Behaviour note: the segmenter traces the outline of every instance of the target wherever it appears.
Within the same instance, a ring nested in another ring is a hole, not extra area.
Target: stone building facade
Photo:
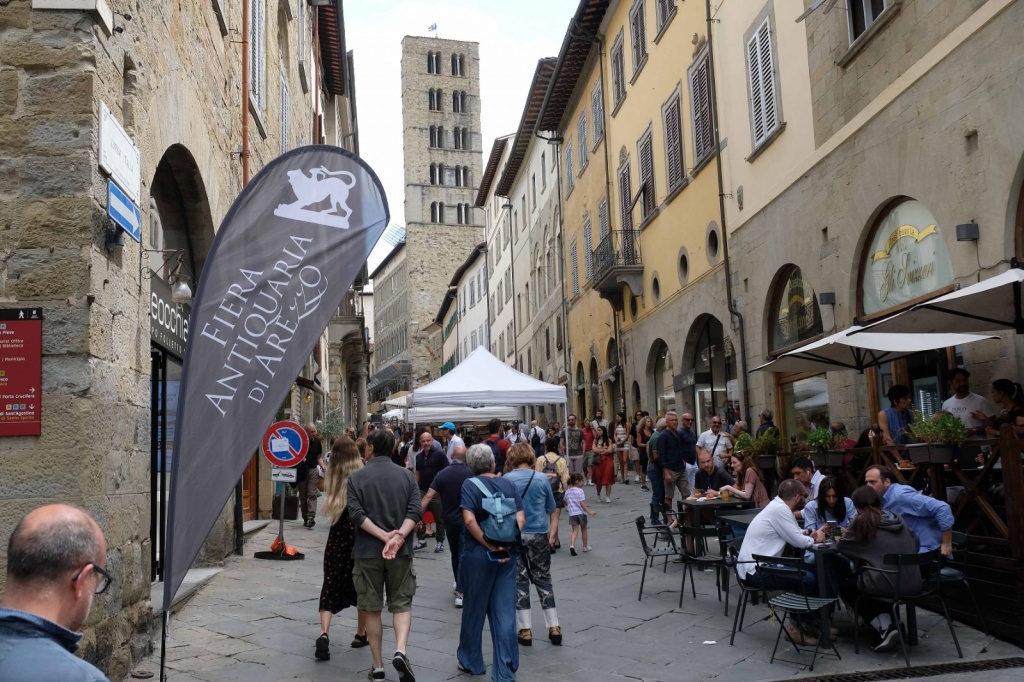
[[[478,209],[484,209],[487,249],[487,261],[489,325],[490,348],[493,355],[510,365],[515,365],[514,316],[513,297],[511,212],[506,206],[506,200],[495,193],[498,177],[507,160],[514,135],[507,135],[496,139],[493,143],[479,188],[475,204]]]
[[[375,411],[379,411],[381,402],[393,394],[409,390],[408,316],[409,290],[405,241],[400,241],[370,275],[373,285],[374,327],[373,358],[374,372],[369,385],[369,398]]]
[[[428,382],[440,351],[436,344],[431,344],[428,331],[455,269],[483,238],[483,218],[472,207],[483,170],[482,157],[479,45],[475,43],[424,37],[407,36],[402,43],[402,91],[404,166],[405,170],[406,266],[410,286],[407,312],[409,361],[413,386]]]
[[[61,501],[84,506],[105,530],[113,588],[94,602],[80,653],[115,679],[122,679],[147,649],[151,583],[159,574],[163,500],[189,309],[170,299],[170,276],[184,277],[194,291],[217,227],[242,186],[242,73],[251,61],[249,153],[253,173],[286,149],[318,140],[353,147],[354,104],[347,97],[351,80],[339,7],[310,8],[305,1],[251,0],[248,56],[238,43],[242,4],[232,0],[132,3],[130,16],[92,11],[35,9],[33,0],[12,0],[0,4],[0,271],[0,307],[37,307],[43,311],[42,432],[36,437],[0,438],[0,536],[7,538],[19,516],[41,503]],[[107,174],[98,165],[106,112],[138,149],[138,163],[126,184],[137,184],[142,218],[140,243],[123,235],[110,245],[111,223],[107,215]],[[198,562],[217,562],[235,548],[237,525],[233,499],[212,531]],[[260,468],[254,464],[243,496],[253,515],[269,501],[269,487],[261,494]],[[284,407],[298,415],[309,403],[294,394]],[[309,364],[327,365],[326,342]],[[0,556],[0,582],[6,561]]]

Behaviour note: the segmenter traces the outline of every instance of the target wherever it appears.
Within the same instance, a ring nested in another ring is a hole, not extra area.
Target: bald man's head
[[[26,514],[16,526],[9,539],[7,550],[7,583],[56,583],[66,578],[68,573],[88,563],[105,564],[106,547],[101,529],[85,511],[73,506],[60,504],[40,507]]]
[[[451,459],[456,460],[465,461],[467,450],[465,446],[459,445],[461,446],[457,446],[453,449]]]

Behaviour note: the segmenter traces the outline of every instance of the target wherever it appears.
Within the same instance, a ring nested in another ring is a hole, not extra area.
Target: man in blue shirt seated
[[[920,541],[920,554],[939,548],[944,557],[952,554],[952,529],[954,518],[949,504],[925,495],[906,485],[895,483],[892,472],[886,467],[875,465],[865,470],[865,484],[873,488],[883,499],[883,509],[899,515]]]
[[[67,505],[49,505],[28,512],[15,527],[8,544],[5,594],[0,604],[0,680],[7,682],[106,682],[107,677],[92,665],[74,655],[82,635],[78,630],[88,616],[94,595],[105,592],[111,581],[103,567],[106,562],[106,544],[101,530],[95,521],[83,510]]]

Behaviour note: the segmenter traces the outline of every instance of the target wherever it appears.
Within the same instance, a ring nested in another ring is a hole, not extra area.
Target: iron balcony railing
[[[599,282],[611,272],[613,268],[628,266],[642,266],[639,238],[639,232],[635,230],[614,230],[607,234],[592,253],[594,281]]]

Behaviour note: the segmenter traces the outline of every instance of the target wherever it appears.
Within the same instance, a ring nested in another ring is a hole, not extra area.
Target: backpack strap
[[[486,498],[490,499],[494,497],[494,494],[478,477],[474,477],[469,479],[481,492]]]

